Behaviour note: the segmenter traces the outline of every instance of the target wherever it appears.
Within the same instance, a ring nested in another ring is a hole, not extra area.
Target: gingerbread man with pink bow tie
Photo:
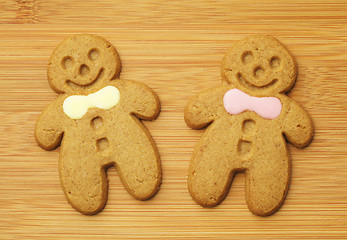
[[[38,119],[35,131],[35,137],[38,144],[45,150],[52,150],[61,144],[59,163],[60,181],[66,197],[68,201],[75,209],[84,214],[94,214],[102,210],[106,203],[108,190],[108,182],[106,174],[106,169],[111,166],[115,166],[119,176],[126,190],[136,199],[145,200],[153,196],[158,190],[161,180],[161,171],[159,155],[155,144],[149,132],[140,120],[153,120],[158,116],[160,109],[159,98],[150,88],[139,82],[119,79],[121,64],[117,51],[110,43],[98,36],[85,34],[71,36],[63,41],[54,51],[50,59],[48,70],[48,79],[51,86],[59,95],[41,114]]]
[[[254,35],[238,42],[226,53],[222,63],[222,85],[205,91],[192,98],[185,108],[185,120],[188,126],[195,129],[207,128],[194,150],[191,160],[188,173],[188,188],[191,195],[196,202],[205,207],[212,207],[222,202],[228,193],[234,174],[238,172],[245,172],[245,194],[248,207],[253,214],[261,216],[271,215],[281,206],[287,193],[290,181],[291,169],[290,157],[286,141],[297,147],[304,147],[309,144],[313,136],[313,124],[307,112],[297,103],[285,94],[290,91],[296,81],[297,67],[293,58],[285,47],[273,37],[260,35]]]

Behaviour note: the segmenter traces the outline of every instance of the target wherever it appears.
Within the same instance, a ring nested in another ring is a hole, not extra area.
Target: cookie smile
[[[265,89],[269,88],[275,85],[278,81],[277,79],[273,79],[267,83],[263,85],[256,85],[250,82],[240,73],[238,73],[237,76],[237,78],[240,84],[244,86],[244,87],[256,89],[261,89],[259,88]]]
[[[78,88],[83,87],[85,87],[83,88],[88,87],[94,84],[95,83],[101,78],[104,68],[101,68],[95,78],[88,82],[89,83],[84,84],[80,84],[75,82],[71,80],[67,80],[66,83],[71,87],[75,89]]]

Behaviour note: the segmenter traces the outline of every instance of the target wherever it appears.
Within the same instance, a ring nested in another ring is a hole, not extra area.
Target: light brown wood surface
[[[0,0],[0,239],[209,239],[347,239],[347,4],[346,0],[336,0],[221,1],[124,1],[102,0],[95,3],[88,1]],[[204,89],[220,84],[220,66],[223,55],[234,42],[251,34],[271,34],[287,46],[297,61],[299,73],[297,83],[289,95],[304,106],[312,117],[315,127],[315,136],[312,143],[305,149],[290,148],[292,159],[292,180],[287,198],[281,209],[271,217],[256,217],[248,211],[244,197],[244,174],[238,174],[225,201],[217,207],[205,209],[196,204],[189,195],[186,184],[186,174],[193,149],[204,130],[192,130],[184,123],[183,110],[189,98]],[[161,189],[155,197],[148,201],[137,201],[130,196],[123,187],[114,168],[108,169],[109,195],[107,206],[101,213],[94,216],[85,216],[75,211],[66,201],[60,185],[58,173],[58,149],[50,152],[44,151],[36,145],[33,133],[36,120],[41,110],[57,97],[48,84],[46,73],[48,59],[55,46],[66,37],[76,33],[90,33],[99,35],[110,41],[119,52],[123,67],[120,78],[141,81],[155,90],[161,99],[162,110],[157,121],[145,122],[156,142],[161,156],[163,175]]]

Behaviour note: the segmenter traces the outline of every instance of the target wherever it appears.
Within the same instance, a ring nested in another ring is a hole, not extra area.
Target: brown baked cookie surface
[[[94,214],[102,210],[106,204],[108,183],[106,175],[106,167],[115,166],[125,188],[135,198],[141,200],[149,199],[158,191],[161,180],[161,168],[159,156],[156,146],[150,134],[140,120],[154,120],[160,112],[160,102],[155,92],[141,82],[119,79],[121,64],[116,49],[108,42],[99,36],[85,34],[71,36],[60,43],[54,51],[50,59],[48,69],[48,79],[51,86],[56,92],[60,93],[59,97],[48,106],[41,114],[38,119],[35,130],[35,138],[40,147],[46,150],[52,150],[61,144],[59,162],[59,168],[61,184],[68,201],[75,209],[84,214]]]
[[[282,205],[289,187],[291,170],[290,157],[286,142],[286,140],[297,147],[304,147],[309,144],[313,136],[313,123],[307,112],[297,103],[284,94],[294,86],[297,73],[297,68],[294,59],[283,45],[273,37],[262,35],[254,35],[238,42],[226,53],[222,63],[222,85],[204,91],[191,99],[185,109],[185,120],[188,126],[195,129],[207,128],[194,150],[191,160],[188,173],[188,188],[191,195],[196,202],[205,207],[212,207],[222,202],[229,190],[234,174],[238,172],[245,172],[246,179],[245,186],[246,201],[250,211],[256,215],[262,216],[271,215]]]

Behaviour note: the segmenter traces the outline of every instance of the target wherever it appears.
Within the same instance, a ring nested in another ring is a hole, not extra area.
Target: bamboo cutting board
[[[0,239],[209,239],[347,239],[347,26],[347,0],[327,0],[231,1],[122,1],[102,0],[95,3],[87,1],[1,0],[0,5],[0,205]],[[244,174],[237,174],[225,202],[215,208],[205,209],[196,204],[191,198],[186,187],[186,174],[193,149],[204,130],[192,130],[186,126],[183,116],[183,109],[189,98],[204,89],[220,84],[220,66],[223,55],[234,42],[251,34],[271,34],[285,44],[297,60],[299,71],[297,83],[289,95],[307,109],[314,121],[316,135],[309,147],[300,150],[290,146],[293,167],[291,185],[285,203],[277,213],[269,217],[256,217],[248,211],[244,197]],[[120,78],[141,81],[155,90],[161,99],[162,109],[158,119],[152,122],[144,122],[157,144],[162,161],[163,179],[160,191],[152,200],[142,202],[134,199],[125,191],[114,168],[108,169],[109,187],[109,196],[107,205],[101,213],[94,216],[85,216],[73,210],[66,201],[59,182],[58,169],[58,149],[47,153],[36,145],[33,133],[36,120],[42,109],[57,97],[48,84],[46,73],[48,59],[55,46],[64,38],[76,33],[90,33],[99,35],[110,41],[119,52],[123,67]]]

